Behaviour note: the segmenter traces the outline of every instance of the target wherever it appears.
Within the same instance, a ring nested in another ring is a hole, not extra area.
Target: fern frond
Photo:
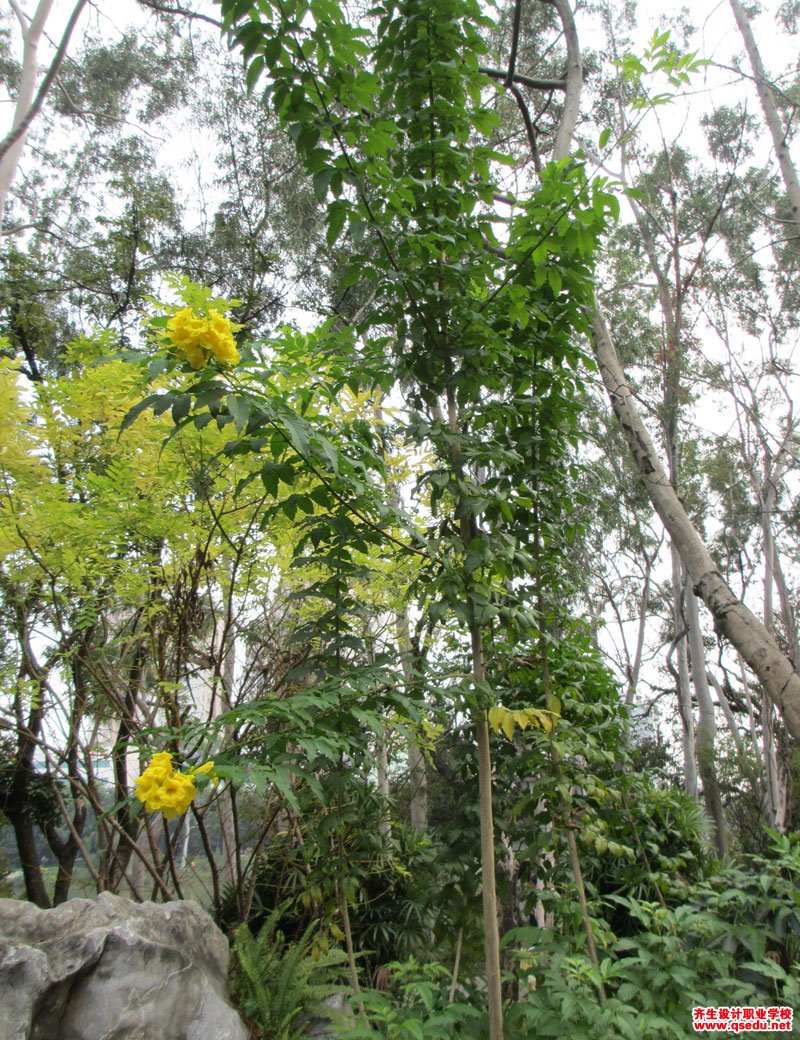
[[[235,980],[235,992],[245,1013],[256,1022],[262,1040],[293,1040],[303,1035],[302,1024],[311,1016],[334,1017],[324,1003],[327,998],[349,992],[349,987],[342,983],[348,959],[342,950],[332,948],[315,960],[310,955],[312,940],[319,922],[310,923],[296,943],[287,943],[284,935],[278,928],[281,912],[280,908],[270,914],[255,938],[245,924],[234,934],[234,949],[238,970]]]

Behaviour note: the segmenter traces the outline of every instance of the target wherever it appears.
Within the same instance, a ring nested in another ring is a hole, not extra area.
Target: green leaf
[[[144,411],[151,409],[155,410],[155,406],[163,397],[168,396],[170,401],[172,400],[172,395],[166,395],[159,393],[154,393],[149,395],[128,410],[123,419],[120,428],[120,434],[132,425]],[[169,407],[169,403],[165,406]]]
[[[255,57],[247,69],[245,80],[248,91],[252,92],[256,85],[265,68],[266,62],[263,56],[260,55]]]
[[[326,240],[329,247],[333,246],[340,236],[346,221],[347,204],[342,200],[337,200],[329,206],[328,213],[328,227],[326,235]]]
[[[243,398],[232,394],[227,397],[227,404],[228,410],[233,419],[237,433],[241,433],[247,425],[251,410],[250,403]]]
[[[297,452],[304,458],[309,454],[309,431],[307,425],[300,420],[286,417],[284,420],[284,426],[288,439]]]
[[[313,191],[318,201],[323,202],[325,201],[334,171],[331,167],[320,170],[313,176]]]

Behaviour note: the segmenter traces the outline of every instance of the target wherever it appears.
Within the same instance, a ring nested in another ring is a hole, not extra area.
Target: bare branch
[[[542,79],[520,74],[515,72],[512,78],[514,82],[535,89],[544,91],[567,90],[567,79]],[[506,83],[509,72],[482,65],[478,71],[491,78]]]
[[[511,87],[514,81],[515,69],[519,43],[521,19],[522,0],[516,0],[514,13],[508,71],[505,81],[507,87]]]
[[[218,29],[222,28],[221,22],[207,15],[182,8],[176,7],[171,7],[157,3],[155,0],[137,0],[140,6],[161,14],[170,14],[183,16],[193,20],[199,20],[208,23]]]

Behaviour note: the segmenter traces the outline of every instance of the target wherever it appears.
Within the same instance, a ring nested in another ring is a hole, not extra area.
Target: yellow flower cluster
[[[196,793],[195,778],[196,773],[207,773],[212,774],[214,763],[210,761],[191,769],[188,774],[174,771],[172,764],[172,755],[168,752],[161,752],[154,755],[150,763],[135,783],[137,799],[143,803],[147,812],[162,812],[165,818],[170,819],[186,812]]]
[[[191,307],[185,307],[177,312],[167,323],[167,335],[177,350],[179,356],[187,360],[194,370],[203,368],[212,354],[220,363],[232,366],[238,364],[240,358],[232,332],[241,327],[235,324],[218,311],[212,310],[205,316],[198,315]]]

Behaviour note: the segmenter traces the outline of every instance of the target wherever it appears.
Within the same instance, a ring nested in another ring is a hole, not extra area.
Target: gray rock
[[[355,1025],[355,1019],[352,1008],[345,992],[326,997],[322,1002],[322,1008],[324,1015],[313,1015],[305,1022],[303,1032],[304,1040],[334,1040],[337,1035],[337,1026],[349,1027]]]
[[[139,904],[104,892],[95,900],[73,899],[52,910],[43,910],[23,901],[0,899],[0,1040],[247,1040],[249,1033],[227,998],[228,943],[207,914],[195,903]]]

